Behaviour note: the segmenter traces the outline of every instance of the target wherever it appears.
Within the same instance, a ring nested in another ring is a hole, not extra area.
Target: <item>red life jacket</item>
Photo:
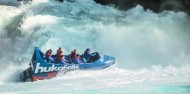
[[[73,58],[74,54],[75,54],[73,50],[70,55],[71,58]]]
[[[72,59],[74,60],[78,58],[76,55],[77,54],[75,54]]]
[[[61,58],[61,54],[59,54],[61,53],[57,54],[57,59],[60,60]]]
[[[46,58],[50,57],[48,56],[52,57],[52,55],[49,51],[49,49],[46,53]]]
[[[60,54],[60,50],[57,50],[57,55]]]
[[[61,56],[64,54],[60,53],[58,54],[57,55],[57,59],[60,60],[61,60]]]

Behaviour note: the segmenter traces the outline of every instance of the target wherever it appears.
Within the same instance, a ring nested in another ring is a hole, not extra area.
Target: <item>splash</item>
[[[63,48],[65,54],[69,54],[72,49],[77,48],[81,55],[86,48],[90,48],[103,54],[108,54],[117,58],[119,69],[114,71],[122,70],[126,72],[120,72],[116,73],[112,76],[112,71],[107,74],[111,81],[116,76],[120,77],[120,76],[124,75],[122,80],[126,84],[130,82],[130,80],[135,79],[135,81],[131,81],[133,84],[136,80],[144,83],[150,76],[149,82],[152,78],[158,80],[156,77],[163,75],[162,73],[166,71],[167,78],[169,74],[178,76],[173,76],[169,79],[161,79],[167,82],[172,79],[172,77],[177,79],[180,72],[185,73],[178,77],[181,79],[185,75],[189,74],[189,67],[183,68],[180,67],[189,66],[190,56],[189,43],[190,29],[189,25],[190,23],[188,15],[182,12],[175,12],[167,11],[157,14],[149,10],[145,11],[140,5],[128,11],[120,11],[111,7],[99,5],[90,0],[78,0],[73,3],[67,2],[63,3],[59,3],[49,0],[39,0],[39,2],[36,1],[30,5],[18,7],[9,7],[5,6],[0,9],[4,11],[0,15],[0,56],[0,69],[6,69],[6,73],[0,72],[5,77],[0,79],[1,83],[6,82],[11,82],[17,79],[7,79],[12,77],[12,71],[15,69],[18,73],[26,68],[31,59],[33,53],[34,47],[39,47],[44,53],[47,49],[52,48],[54,55],[59,46]],[[99,72],[92,75],[102,75],[107,72]],[[148,75],[144,78],[140,79],[143,75]],[[89,78],[90,72],[85,77]],[[129,76],[132,78],[125,80]],[[138,74],[140,75],[131,76],[134,74]],[[168,71],[173,71],[170,73],[167,74]],[[79,74],[74,72],[74,75]],[[183,79],[187,80],[188,77]],[[7,29],[6,27],[12,27]],[[67,74],[68,77],[71,74]]]

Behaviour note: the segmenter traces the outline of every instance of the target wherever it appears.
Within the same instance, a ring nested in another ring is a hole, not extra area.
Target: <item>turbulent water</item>
[[[150,10],[146,11],[139,5],[127,11],[121,11],[112,7],[99,5],[92,0],[76,0],[76,2],[69,2],[59,3],[53,0],[35,0],[31,4],[20,5],[13,0],[1,0],[0,3],[5,4],[0,6],[0,70],[0,94],[77,94],[147,94],[190,94],[190,41],[190,17],[186,14],[182,12],[165,11],[161,13],[154,13]],[[70,72],[65,75],[61,75],[53,79],[34,82],[21,83],[19,80],[18,74],[22,71],[27,68],[32,56],[35,47],[39,47],[44,52],[50,48],[51,48],[54,54],[59,47],[62,47],[65,54],[69,54],[71,50],[76,48],[81,55],[86,48],[91,48],[92,51],[97,51],[101,53],[116,57],[117,61],[115,65],[104,70],[96,71],[76,71]]]

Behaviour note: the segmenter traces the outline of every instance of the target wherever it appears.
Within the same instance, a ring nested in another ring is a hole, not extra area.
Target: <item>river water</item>
[[[18,3],[5,0],[1,0],[5,3],[10,2],[6,5],[0,5],[0,70],[0,94],[77,94],[156,94],[190,94],[190,41],[190,18],[186,13],[180,12],[164,11],[160,13],[155,13],[150,10],[145,10],[139,5],[127,11],[123,11],[107,6],[103,6],[94,2],[93,0],[77,0],[74,2],[68,2],[60,3],[53,0],[34,0],[32,3],[24,5],[17,5]],[[52,49],[54,54],[59,47],[62,47],[65,54],[69,54],[71,50],[76,48],[81,55],[86,48],[91,48],[92,51],[97,51],[97,52],[115,57],[117,61],[115,65],[103,70],[97,71],[74,71],[70,72],[65,75],[60,75],[57,77],[52,79],[40,81],[23,83],[19,81],[19,73],[28,67],[35,47],[39,47],[44,52],[50,48]],[[7,6],[9,5],[15,5],[17,6]]]

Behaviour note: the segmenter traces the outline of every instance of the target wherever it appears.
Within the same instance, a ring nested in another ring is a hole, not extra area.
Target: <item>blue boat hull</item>
[[[37,48],[35,48],[34,52],[30,65],[30,67],[23,71],[20,75],[20,79],[22,82],[33,81],[47,79],[49,79],[53,77],[56,77],[59,72],[65,73],[69,71],[76,70],[99,70],[104,69],[114,64],[115,62],[115,58],[110,56],[104,55],[102,56],[98,59],[90,63],[82,62],[84,63],[79,64],[75,64],[71,62],[71,63],[66,64],[62,64],[50,63],[44,58],[44,54]]]

